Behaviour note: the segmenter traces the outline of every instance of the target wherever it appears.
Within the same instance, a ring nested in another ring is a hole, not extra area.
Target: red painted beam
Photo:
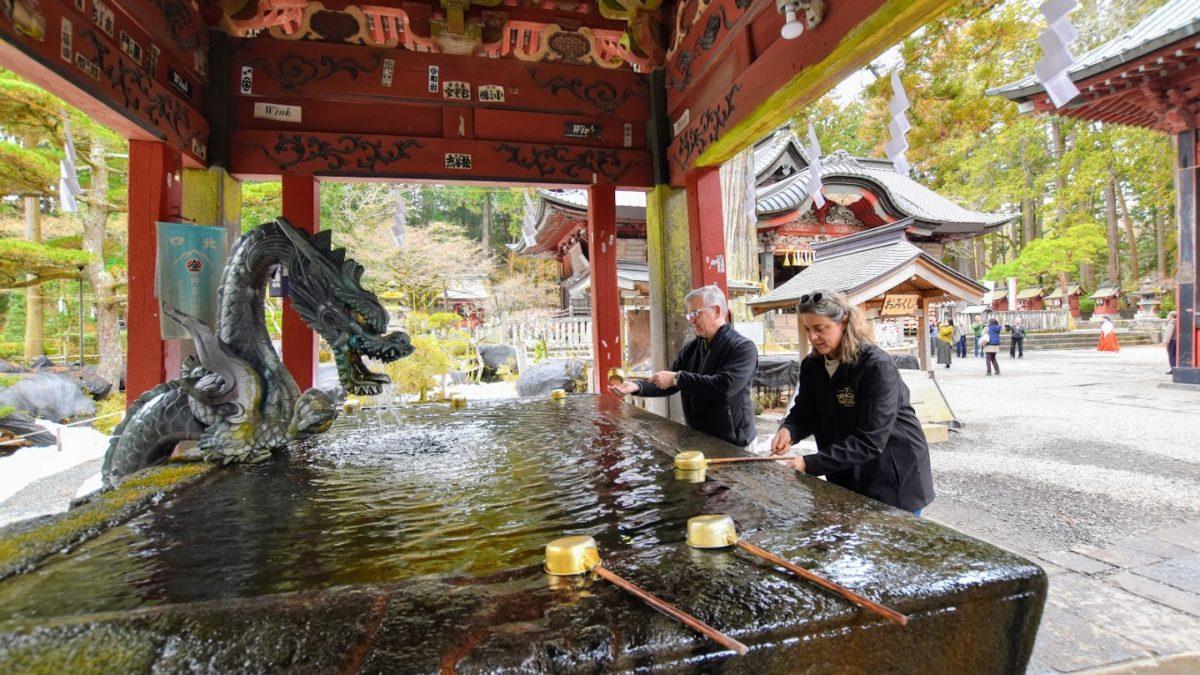
[[[610,368],[621,367],[623,360],[623,346],[621,342],[621,313],[617,271],[617,238],[615,186],[611,184],[597,184],[589,187],[588,232],[594,365],[593,382],[597,390],[607,395],[607,373]]]
[[[463,117],[464,139],[555,144],[604,148],[645,150],[647,146],[645,124],[590,116],[451,106],[442,107],[407,103],[374,103],[368,106],[344,101],[316,101],[290,97],[261,100],[237,97],[234,107],[234,128],[244,130],[313,131],[333,133],[358,133],[449,138],[459,138],[458,117]],[[269,118],[272,113],[281,114],[285,111],[300,116],[300,123]]]
[[[292,375],[301,391],[312,388],[317,380],[319,338],[292,307],[290,299],[285,297],[282,326],[282,356],[284,364]],[[282,179],[282,215],[298,228],[313,234],[319,230],[320,205],[319,200],[319,184],[315,177],[284,175]]]
[[[364,102],[388,101],[582,115],[644,123],[649,117],[649,86],[645,75],[621,70],[605,70],[598,67],[526,62],[515,59],[498,59],[380,49],[305,41],[235,39],[230,68],[231,94],[259,98],[286,97]],[[496,87],[482,90],[488,101],[480,102],[481,87]],[[453,83],[465,83],[467,87],[446,86]],[[389,76],[387,62],[392,61]]]
[[[719,167],[697,169],[688,173],[686,184],[693,289],[712,284],[717,285],[728,298],[726,274],[724,228]]]
[[[686,172],[695,166],[696,159],[728,130],[742,121],[804,69],[818,64],[831,54],[853,29],[863,23],[884,4],[884,0],[857,0],[853,2],[831,2],[826,4],[826,13],[822,23],[795,40],[785,40],[777,37],[784,20],[777,12],[764,12],[752,18],[758,23],[741,29],[775,40],[769,44],[749,44],[748,38],[738,48],[736,39],[730,37],[734,59],[727,57],[716,60],[703,78],[696,80],[682,93],[672,90],[668,92],[668,110],[673,123],[686,118],[668,151],[671,165],[671,184],[677,186],[684,184]]]
[[[174,149],[161,142],[132,140],[129,147],[128,214],[128,247],[126,396],[128,405],[144,392],[165,381],[167,376],[164,343],[161,336],[158,301],[155,296],[156,238],[156,222],[176,220],[181,213],[182,185],[177,175],[180,170],[180,156]]]
[[[518,183],[589,184],[600,179],[625,187],[652,187],[648,151],[619,150],[561,145],[540,145],[501,141],[463,140],[380,135],[242,130],[232,133],[230,172],[243,176],[291,174],[295,175],[410,179],[431,178],[452,180]]]
[[[206,66],[209,45],[208,34],[209,26],[190,1],[184,0],[109,0],[108,5],[114,7],[117,13],[127,15],[145,37],[139,41],[148,54],[151,45],[157,46],[174,65],[186,69],[189,76],[202,83],[207,81]],[[87,3],[89,12],[94,9],[95,0],[75,0]],[[120,38],[120,31],[116,30],[116,38]]]
[[[16,19],[0,11],[0,63],[112,126],[131,139],[162,140],[183,152],[193,166],[205,166],[209,128],[199,109],[199,85],[193,82],[191,99],[151,76],[144,53],[140,62],[122,52],[115,18],[97,25],[79,13],[75,6],[58,0],[43,0],[39,4],[39,22],[34,23],[24,15]],[[157,68],[166,79],[166,66]]]

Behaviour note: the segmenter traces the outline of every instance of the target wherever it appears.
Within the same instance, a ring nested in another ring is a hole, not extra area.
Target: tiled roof
[[[824,184],[835,184],[841,179],[853,182],[867,182],[879,187],[905,217],[912,217],[925,223],[954,226],[974,226],[984,229],[993,228],[1016,219],[1018,214],[990,214],[966,209],[906,176],[896,173],[890,162],[853,157],[839,150],[823,160],[821,175]],[[809,197],[807,191],[809,168],[792,176],[757,191],[757,213],[762,217],[794,210],[805,204]],[[947,231],[959,231],[948,226]]]
[[[1068,70],[1072,80],[1077,82],[1110,69],[1171,44],[1194,36],[1200,32],[1200,0],[1172,0],[1153,12],[1137,25],[1128,31],[1078,57],[1076,63]],[[1044,87],[1032,75],[1016,82],[988,90],[989,95],[1002,95],[1014,101],[1044,91]]]

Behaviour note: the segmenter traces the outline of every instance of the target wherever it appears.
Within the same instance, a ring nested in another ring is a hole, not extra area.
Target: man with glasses
[[[728,321],[728,304],[718,286],[710,285],[692,291],[685,297],[686,317],[698,338],[685,344],[669,370],[657,372],[645,381],[630,381],[609,386],[610,391],[619,395],[630,394],[647,397],[663,397],[680,392],[686,422],[690,427],[740,446],[748,446],[757,436],[754,407],[751,398],[751,384],[757,369],[758,355],[754,342],[736,332]]]

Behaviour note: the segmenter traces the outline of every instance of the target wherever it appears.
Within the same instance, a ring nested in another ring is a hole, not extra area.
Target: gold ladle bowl
[[[729,515],[714,514],[697,516],[690,518],[687,523],[687,544],[692,547],[706,549],[730,547],[736,545],[739,539],[733,519]]]
[[[580,535],[560,538],[552,541],[545,548],[545,571],[549,574],[557,576],[569,576],[582,574],[589,571],[601,562],[596,541],[590,536]]]
[[[678,469],[688,471],[697,471],[705,469],[707,466],[706,458],[702,452],[693,450],[679,452],[674,458],[674,466]]]

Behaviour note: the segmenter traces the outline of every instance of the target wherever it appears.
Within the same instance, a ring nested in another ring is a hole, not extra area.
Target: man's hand
[[[805,462],[803,457],[797,457],[796,459],[792,460],[790,464],[792,468],[801,473],[805,472],[806,466]]]
[[[660,389],[666,389],[672,387],[677,373],[670,371],[660,371],[649,377],[649,382],[656,387]]]
[[[793,445],[790,432],[786,427],[780,427],[773,439],[771,443],[771,448],[772,454],[782,454],[788,451]]]
[[[638,393],[637,392],[639,388],[637,384],[632,382],[626,382],[619,384],[611,384],[608,388],[611,393],[621,396]]]

